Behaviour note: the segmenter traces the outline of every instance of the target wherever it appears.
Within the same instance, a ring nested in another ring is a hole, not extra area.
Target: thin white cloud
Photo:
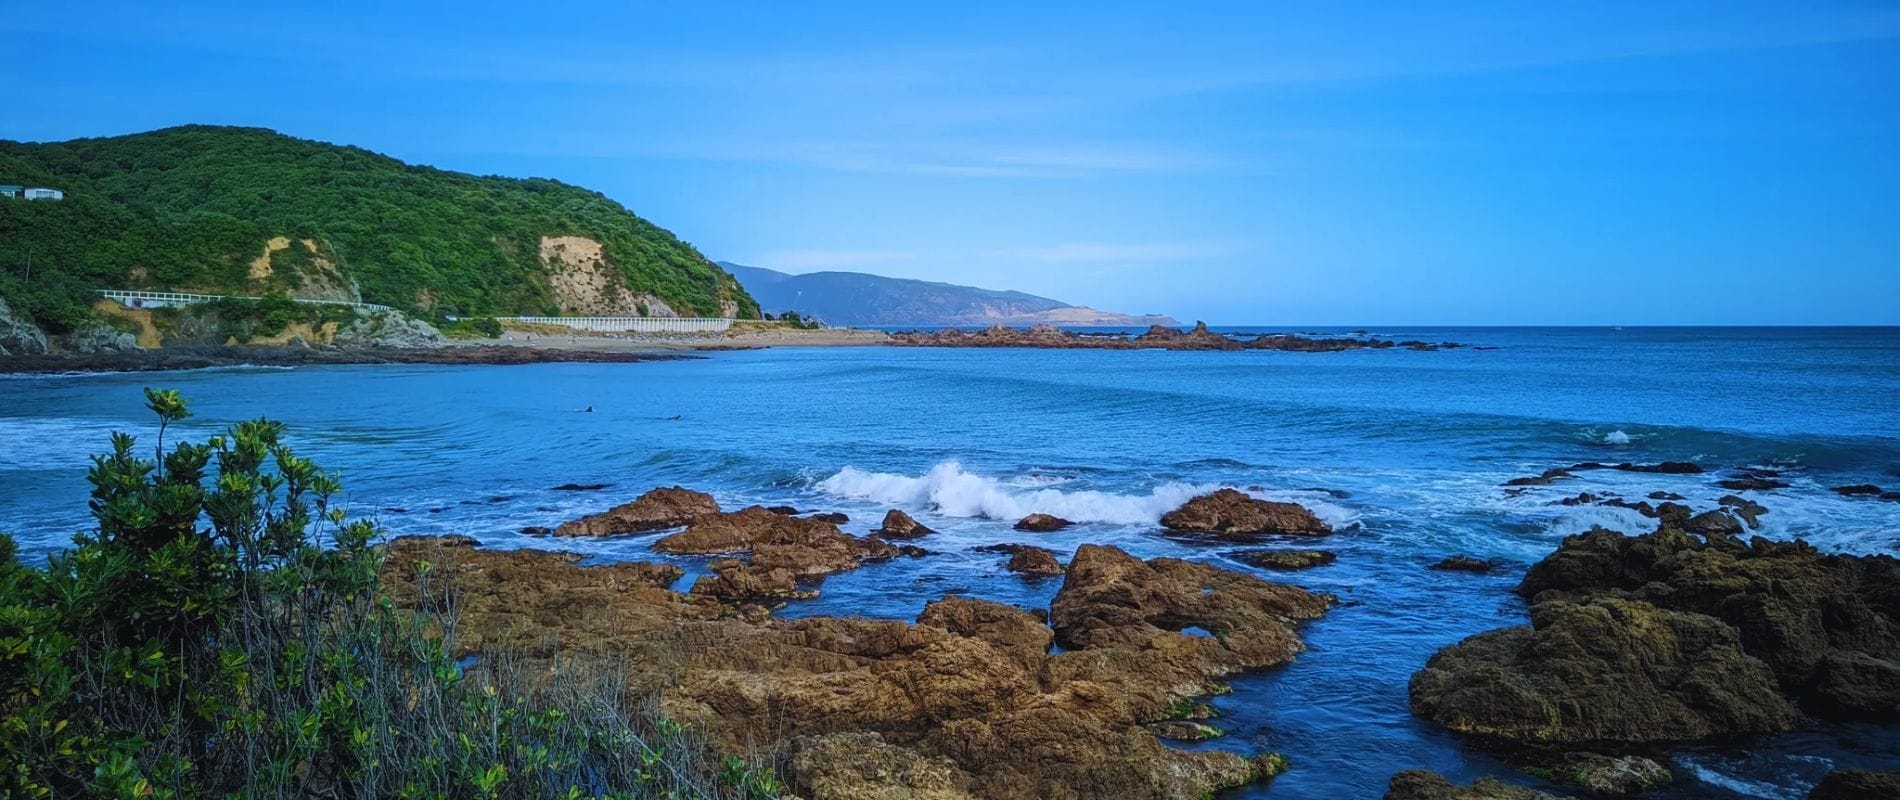
[[[916,254],[908,251],[884,250],[812,249],[791,249],[766,252],[745,262],[768,268],[793,271],[834,269],[883,264],[914,259]]]
[[[1185,261],[1213,258],[1228,253],[1232,249],[1207,243],[1181,242],[1155,243],[1126,243],[1073,242],[1046,246],[992,250],[983,254],[988,257],[1026,261],[1067,263]]]

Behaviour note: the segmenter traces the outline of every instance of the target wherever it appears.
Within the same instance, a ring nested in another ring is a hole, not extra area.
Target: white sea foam
[[[1022,487],[1013,479],[1003,479],[966,472],[957,461],[939,463],[921,476],[866,471],[848,466],[816,484],[818,491],[845,499],[930,509],[945,516],[1014,520],[1032,513],[1047,513],[1076,522],[1137,525],[1158,523],[1160,517],[1198,495],[1220,488],[1218,484],[1200,484],[1172,481],[1155,486],[1145,494],[1123,494],[1090,490],[1074,491]],[[1264,498],[1297,500],[1337,528],[1350,524],[1355,516],[1344,508],[1295,493],[1250,492]]]
[[[1606,434],[1603,438],[1604,443],[1612,445],[1626,445],[1630,444],[1632,440],[1630,435],[1621,429],[1617,429]]]
[[[1807,795],[1807,786],[1778,784],[1766,779],[1745,778],[1732,772],[1742,765],[1722,760],[1679,755],[1675,760],[1677,767],[1685,769],[1701,782],[1741,796],[1777,800],[1797,800]],[[1795,756],[1787,761],[1806,764],[1807,770],[1820,774],[1827,771],[1829,762],[1825,759],[1811,756]],[[1763,764],[1749,764],[1749,772],[1759,772]],[[1814,779],[1807,779],[1804,783],[1811,784]],[[1784,768],[1795,765],[1783,763]]]

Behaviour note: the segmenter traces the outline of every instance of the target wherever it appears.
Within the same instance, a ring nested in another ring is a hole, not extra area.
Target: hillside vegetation
[[[736,281],[691,246],[599,193],[551,180],[475,176],[408,164],[361,149],[298,139],[263,129],[189,126],[126,136],[41,144],[0,141],[0,182],[64,188],[65,201],[0,201],[0,294],[44,326],[61,331],[84,321],[94,288],[121,287],[257,295],[277,293],[381,303],[412,311],[477,315],[551,314],[588,303],[563,294],[556,273],[568,265],[560,255],[550,259],[547,241],[577,237],[600,245],[586,277],[597,294],[628,301],[624,313],[665,307],[682,316],[757,316],[757,305]]]

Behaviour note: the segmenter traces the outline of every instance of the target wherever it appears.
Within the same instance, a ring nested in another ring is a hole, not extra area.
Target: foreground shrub
[[[264,419],[237,424],[227,435],[165,449],[167,427],[188,415],[176,392],[146,391],[160,425],[151,460],[141,457],[135,438],[118,433],[88,473],[95,526],[40,570],[20,564],[11,538],[0,535],[0,797],[194,798],[199,797],[515,798],[558,797],[766,798],[781,790],[772,773],[743,758],[716,759],[677,725],[653,713],[621,683],[621,665],[559,661],[528,663],[500,653],[468,666],[452,661],[454,587],[428,586],[422,614],[396,608],[378,593],[382,556],[371,544],[380,532],[332,505],[338,482],[283,443],[284,425]]]

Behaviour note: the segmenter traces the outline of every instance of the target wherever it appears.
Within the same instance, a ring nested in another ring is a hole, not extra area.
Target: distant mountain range
[[[833,325],[866,327],[883,326],[965,326],[1049,324],[1067,326],[1178,326],[1179,322],[1165,315],[1135,315],[1103,311],[1015,291],[993,290],[920,280],[892,278],[864,273],[829,271],[794,275],[763,268],[718,261],[769,314],[793,310]]]

